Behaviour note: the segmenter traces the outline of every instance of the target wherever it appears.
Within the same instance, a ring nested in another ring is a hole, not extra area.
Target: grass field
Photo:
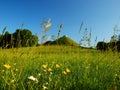
[[[10,49],[6,49],[0,50],[0,90],[120,90],[120,57],[119,53],[115,52],[102,52],[90,49],[83,49],[79,47],[63,46],[41,46],[37,47],[33,47],[31,49],[30,47],[26,48]]]

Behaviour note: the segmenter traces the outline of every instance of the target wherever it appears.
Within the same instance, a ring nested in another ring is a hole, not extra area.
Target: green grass
[[[63,36],[59,38],[54,41],[49,41],[43,44],[46,45],[59,45],[72,46],[80,46],[80,45],[70,38],[66,36]]]
[[[119,90],[120,88],[120,62],[119,53],[115,52],[102,52],[90,49],[82,49],[78,47],[64,46],[40,46],[38,47],[26,48],[12,49],[8,49],[0,50],[0,90],[42,90],[46,89],[51,90]],[[61,67],[57,68],[55,67],[57,63]],[[33,76],[34,78],[33,80],[29,79],[30,76]],[[5,67],[6,64],[12,67],[9,68]],[[70,69],[70,72],[67,72],[66,69]],[[47,65],[47,68],[43,67],[43,65]]]

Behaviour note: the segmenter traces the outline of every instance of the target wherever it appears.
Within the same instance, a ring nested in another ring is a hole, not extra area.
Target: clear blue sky
[[[77,33],[79,32],[80,25],[83,20],[83,26],[82,30],[84,30],[87,26],[88,30],[92,29],[92,41],[94,41],[97,35],[98,41],[105,39],[105,40],[109,41],[111,36],[113,33],[113,29],[116,24],[117,24],[120,30],[120,0],[0,0],[0,32],[1,34],[3,29],[6,25],[8,30],[8,31],[12,33],[15,32],[16,29],[19,28],[22,23],[24,23],[24,28],[30,29],[33,33],[33,34],[38,33],[39,35],[41,31],[40,24],[41,23],[43,18],[49,19],[50,17],[52,25],[50,29],[47,33],[47,35],[51,35],[55,34],[57,35],[59,27],[59,26],[62,22],[63,26],[63,28],[61,34],[62,35],[67,35],[74,40],[78,42],[79,42],[83,32],[81,30],[81,34]]]

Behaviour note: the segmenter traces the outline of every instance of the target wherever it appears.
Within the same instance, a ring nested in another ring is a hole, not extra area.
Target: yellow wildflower
[[[47,67],[47,65],[43,64],[42,67],[46,69]]]
[[[51,72],[53,70],[50,68],[48,68],[47,71]]]
[[[60,65],[56,64],[56,67],[57,69],[60,68]]]
[[[63,74],[66,75],[68,73],[65,71],[63,71]]]
[[[71,72],[71,70],[67,68],[66,67],[66,72],[69,73]]]
[[[6,67],[4,68],[10,69],[11,67],[12,66],[6,64],[2,66]]]

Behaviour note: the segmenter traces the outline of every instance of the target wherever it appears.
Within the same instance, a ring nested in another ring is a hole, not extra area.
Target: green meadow
[[[79,47],[67,46],[59,46],[55,45],[57,46],[47,46],[31,47],[21,48],[5,49],[1,49],[0,52],[0,90],[119,90],[120,88],[120,57],[119,53],[107,51],[103,52],[92,49],[84,49]]]

